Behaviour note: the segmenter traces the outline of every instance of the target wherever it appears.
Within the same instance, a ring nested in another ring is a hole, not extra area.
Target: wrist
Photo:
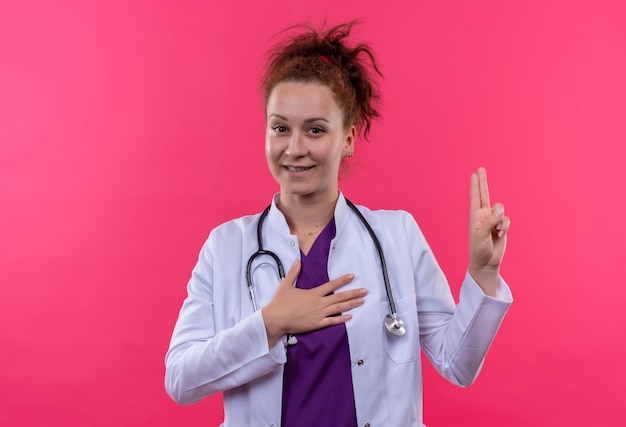
[[[499,268],[489,267],[490,266],[476,267],[470,266],[468,269],[469,274],[474,280],[485,294],[490,296],[495,297],[497,293],[499,278]]]
[[[269,347],[271,347],[283,337],[287,332],[282,330],[273,317],[270,310],[269,311],[267,306],[263,308],[262,307],[261,311],[266,331],[268,342]]]

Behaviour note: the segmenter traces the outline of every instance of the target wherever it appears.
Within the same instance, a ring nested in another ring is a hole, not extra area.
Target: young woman
[[[353,155],[358,134],[367,135],[372,119],[378,116],[374,103],[377,96],[370,74],[377,70],[371,50],[365,45],[347,46],[352,22],[320,32],[308,29],[274,49],[262,84],[266,109],[266,155],[268,166],[280,189],[264,213],[235,219],[214,229],[205,244],[188,285],[188,295],[181,310],[166,358],[166,389],[176,402],[190,404],[216,392],[224,392],[225,426],[422,426],[421,348],[438,371],[450,381],[465,387],[473,382],[512,299],[508,287],[498,275],[510,222],[501,203],[491,205],[484,168],[471,175],[471,208],[469,226],[470,265],[461,290],[459,305],[455,306],[447,281],[421,232],[411,215],[403,211],[374,211],[350,203],[340,191],[338,179],[342,159]],[[281,271],[283,262],[290,267],[284,279]]]

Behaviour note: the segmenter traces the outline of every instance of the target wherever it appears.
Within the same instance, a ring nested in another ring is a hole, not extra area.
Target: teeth
[[[291,172],[300,172],[305,171],[311,168],[307,167],[287,167],[287,170]]]

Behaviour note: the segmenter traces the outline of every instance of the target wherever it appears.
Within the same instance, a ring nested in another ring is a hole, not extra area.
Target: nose
[[[306,155],[307,151],[306,144],[304,140],[304,135],[298,131],[293,131],[290,137],[287,148],[285,151],[286,155],[293,158],[297,158]]]

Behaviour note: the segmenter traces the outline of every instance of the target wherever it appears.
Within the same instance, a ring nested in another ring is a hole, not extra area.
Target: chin
[[[312,191],[304,189],[299,189],[289,188],[283,187],[281,192],[285,193],[285,194],[304,197],[314,195],[316,191]]]

